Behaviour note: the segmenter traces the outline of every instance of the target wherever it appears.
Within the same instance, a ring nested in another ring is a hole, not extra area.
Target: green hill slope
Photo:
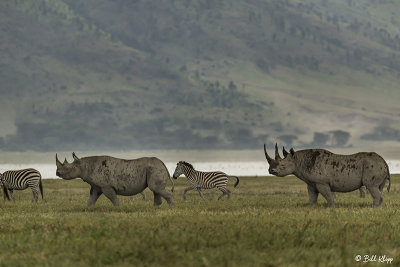
[[[279,141],[287,145],[350,146],[368,145],[384,141],[391,146],[400,140],[399,106],[400,54],[400,20],[396,15],[396,10],[400,10],[400,4],[394,1],[332,0],[310,1],[164,1],[156,3],[149,1],[104,1],[41,0],[37,1],[3,1],[0,5],[0,85],[1,103],[8,111],[0,115],[0,122],[9,126],[1,130],[0,148],[4,150],[49,150],[82,148],[88,149],[223,148],[258,148],[262,143]]]

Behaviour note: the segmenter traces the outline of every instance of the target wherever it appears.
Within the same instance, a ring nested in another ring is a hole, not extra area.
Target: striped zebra
[[[0,184],[3,188],[4,195],[3,197],[5,202],[6,198],[10,200],[9,195],[8,197],[7,189],[9,190],[12,198],[15,203],[14,193],[13,195],[13,190],[23,190],[29,187],[33,193],[33,200],[36,204],[38,200],[38,193],[37,186],[39,185],[40,192],[43,200],[43,190],[41,178],[41,174],[37,170],[33,169],[26,169],[22,170],[15,170],[7,171],[0,175]]]
[[[226,188],[229,177],[235,177],[237,180],[234,186],[235,188],[239,183],[239,178],[235,176],[229,176],[222,172],[206,172],[196,171],[192,165],[184,161],[177,162],[177,166],[173,175],[173,178],[176,179],[183,173],[188,179],[190,186],[185,189],[183,197],[186,201],[186,193],[191,190],[196,189],[199,193],[202,199],[204,199],[201,189],[210,189],[216,187],[221,191],[222,191],[222,195],[218,197],[219,201],[224,195],[228,195],[229,200],[231,192]]]

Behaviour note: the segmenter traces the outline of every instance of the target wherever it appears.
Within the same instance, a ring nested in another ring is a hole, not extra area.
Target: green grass
[[[0,266],[92,266],[107,265],[130,266],[347,266],[355,265],[354,256],[359,255],[385,255],[394,259],[393,265],[400,264],[400,193],[400,176],[394,175],[391,193],[385,192],[385,199],[382,208],[372,208],[372,199],[368,193],[366,199],[360,199],[357,192],[337,195],[335,210],[331,210],[321,196],[316,207],[309,208],[305,183],[294,177],[279,178],[273,177],[242,177],[239,186],[233,190],[231,182],[229,187],[232,192],[232,200],[217,201],[218,190],[209,190],[205,192],[206,201],[202,201],[196,192],[189,192],[185,202],[182,197],[183,189],[186,185],[186,178],[180,178],[176,183],[174,196],[175,206],[169,207],[165,202],[159,207],[153,207],[151,192],[146,188],[147,201],[142,201],[140,194],[132,199],[120,196],[120,207],[115,207],[102,195],[94,207],[86,207],[89,190],[88,185],[80,180],[66,181],[55,179],[44,180],[45,200],[36,205],[31,203],[32,193],[27,190],[15,193],[16,203],[7,202],[0,205]],[[369,262],[367,266],[384,266],[378,262]]]

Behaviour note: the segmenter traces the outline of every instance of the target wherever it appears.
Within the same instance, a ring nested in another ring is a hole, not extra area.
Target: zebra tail
[[[39,187],[42,198],[43,201],[43,189],[41,176],[39,182]]]
[[[10,201],[10,197],[9,197],[7,188],[4,186],[3,185],[3,190],[4,194],[9,201]]]
[[[237,186],[239,183],[239,178],[236,176],[230,176],[228,177],[233,177],[237,179],[236,184],[235,182],[234,187],[238,187]]]

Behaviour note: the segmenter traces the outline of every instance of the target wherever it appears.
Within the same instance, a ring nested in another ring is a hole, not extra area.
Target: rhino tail
[[[172,184],[172,187],[171,192],[174,192],[174,183],[172,179],[171,180],[171,176],[169,176],[169,178]]]
[[[171,192],[174,192],[174,183],[169,172],[167,167],[166,166],[163,161],[160,160],[163,165],[165,169],[172,184],[172,187]]]
[[[228,178],[232,177],[236,178],[236,184],[235,182],[234,187],[238,187],[237,186],[239,183],[239,178],[236,176],[228,176]]]
[[[390,174],[387,179],[389,180],[389,184],[387,188],[388,193],[390,191],[391,183],[391,179]]]

